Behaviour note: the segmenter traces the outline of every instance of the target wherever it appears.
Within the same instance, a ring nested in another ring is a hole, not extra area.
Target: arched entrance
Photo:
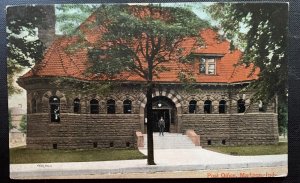
[[[153,120],[154,124],[153,129],[154,132],[158,132],[159,130],[158,125],[158,121],[162,116],[165,121],[165,132],[175,132],[176,130],[175,126],[176,126],[177,119],[176,118],[177,114],[177,110],[175,105],[174,102],[170,99],[164,96],[157,96],[155,97],[154,97],[152,102],[153,116]],[[145,116],[147,119],[147,114],[145,110]]]

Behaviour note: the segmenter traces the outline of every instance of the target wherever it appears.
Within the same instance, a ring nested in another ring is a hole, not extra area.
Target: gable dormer
[[[218,75],[217,71],[218,63],[220,60],[224,55],[220,54],[200,54],[196,56],[196,58],[199,64],[198,71],[199,74],[208,75]]]

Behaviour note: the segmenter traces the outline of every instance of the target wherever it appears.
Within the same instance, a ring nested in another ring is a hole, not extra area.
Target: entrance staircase
[[[164,133],[164,136],[159,136],[159,133],[153,133],[153,141],[154,149],[187,149],[196,148],[195,144],[192,142],[188,136],[178,133]],[[147,147],[147,134],[143,134],[144,138],[144,147],[142,148],[146,149]]]

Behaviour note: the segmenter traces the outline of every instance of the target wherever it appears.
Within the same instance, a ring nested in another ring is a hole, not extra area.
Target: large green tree
[[[101,4],[60,4],[55,6],[57,11],[56,14],[56,25],[58,28],[58,34],[71,35],[73,35],[77,30],[76,28],[83,22],[85,21],[87,17],[97,9]]]
[[[43,23],[43,19],[44,19],[46,15],[43,6],[19,6],[15,7],[13,6],[7,8],[7,14],[6,18],[7,22],[7,46],[8,50],[7,57],[7,63],[8,85],[8,91],[9,95],[20,92],[20,90],[13,85],[15,75],[21,72],[25,67],[29,68],[36,62],[41,60],[43,56],[43,52],[45,48],[42,43],[37,37],[37,26],[46,27],[47,25]]]
[[[21,123],[20,124],[19,129],[22,133],[27,134],[27,116],[25,115],[23,115],[21,119]]]
[[[9,129],[9,131],[13,129],[14,128],[16,127],[14,125],[13,127],[12,121],[12,117],[11,110],[9,110],[8,113]]]
[[[160,73],[170,69],[162,64],[177,60],[186,61],[189,55],[180,46],[186,37],[195,36],[199,36],[199,30],[208,26],[207,22],[200,19],[193,13],[187,9],[170,7],[164,7],[151,5],[147,6],[137,6],[119,5],[107,6],[103,5],[94,14],[97,20],[89,26],[101,26],[105,30],[100,38],[94,44],[89,46],[89,59],[92,66],[88,70],[89,73],[95,74],[99,77],[116,80],[125,79],[127,74],[132,74],[140,76],[145,82],[147,103],[146,109],[147,113],[148,157],[148,164],[151,165],[155,164],[154,160],[153,145],[153,131],[152,108],[152,95],[154,84],[153,80],[159,77]],[[186,77],[178,76],[182,78]]]
[[[254,100],[260,100],[267,102],[278,96],[279,110],[279,129],[283,129],[280,127],[286,127],[287,120],[286,116],[287,112],[287,59],[286,51],[287,47],[287,33],[288,11],[288,3],[217,3],[207,8],[212,18],[219,22],[227,38],[232,40],[235,44],[243,50],[243,55],[240,63],[248,66],[251,64],[260,69],[259,79],[249,85],[249,89],[255,91]]]

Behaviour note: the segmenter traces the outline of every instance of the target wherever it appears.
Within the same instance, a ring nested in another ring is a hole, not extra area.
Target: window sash
[[[205,74],[206,73],[206,69],[205,64],[200,64],[200,68],[199,71],[200,73],[204,73]]]
[[[80,113],[80,100],[76,100],[76,98],[73,102],[73,112],[76,113]]]
[[[60,122],[60,104],[58,103],[50,103],[50,108],[51,122]]]
[[[202,73],[208,75],[215,75],[216,73],[216,59],[214,58],[200,58],[199,71],[199,73]]]
[[[98,114],[99,112],[99,101],[95,100],[91,100],[90,103],[90,114]]]
[[[113,103],[109,103],[111,104],[107,104],[107,114],[115,114],[116,112],[115,104]]]
[[[189,113],[196,113],[196,110],[197,104],[189,104]]]
[[[207,73],[210,75],[215,74],[215,64],[209,64],[208,66]]]
[[[124,114],[128,114],[132,113],[132,109],[131,104],[124,104],[123,106],[123,110]]]

